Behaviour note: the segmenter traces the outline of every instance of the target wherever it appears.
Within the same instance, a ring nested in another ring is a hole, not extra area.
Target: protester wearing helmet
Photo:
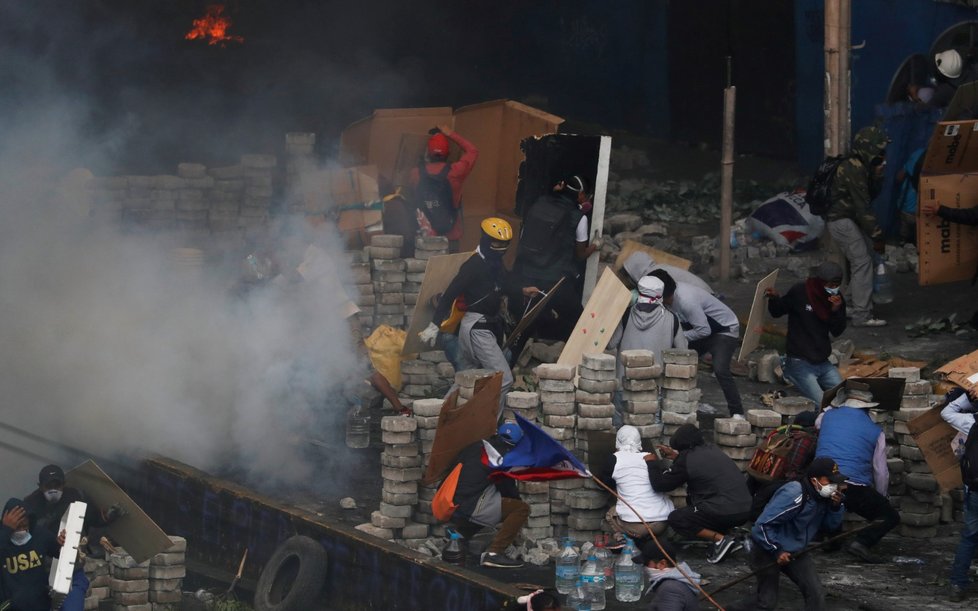
[[[466,541],[485,527],[499,527],[486,552],[481,555],[481,566],[498,568],[517,568],[523,565],[521,561],[508,558],[504,552],[517,536],[529,517],[529,506],[520,500],[515,480],[505,477],[490,479],[490,469],[488,465],[487,444],[498,454],[504,455],[519,442],[523,435],[522,429],[516,423],[506,422],[499,427],[496,435],[486,441],[478,441],[469,445],[460,452],[456,462],[462,465],[452,503],[457,506],[451,519],[459,533]]]
[[[422,341],[434,346],[440,324],[450,316],[452,304],[461,295],[467,307],[459,328],[459,369],[483,368],[502,372],[503,380],[500,398],[500,414],[507,394],[514,380],[509,364],[500,347],[503,339],[502,321],[500,314],[503,294],[517,291],[519,285],[515,277],[504,267],[503,258],[513,237],[512,227],[505,219],[490,217],[482,221],[480,242],[473,256],[464,263],[439,300],[431,323],[419,335]],[[522,287],[523,296],[531,296],[539,292],[538,287]]]
[[[879,190],[886,163],[886,148],[889,141],[882,129],[874,126],[861,128],[855,136],[849,157],[837,167],[830,195],[830,207],[826,214],[827,226],[833,240],[842,252],[849,264],[850,278],[852,327],[877,327],[887,325],[886,321],[874,316],[872,298],[874,271],[873,252],[882,253],[884,248],[884,237],[870,204]]]
[[[409,181],[412,190],[416,190],[421,182],[421,171],[425,172],[429,177],[444,176],[451,188],[452,196],[452,204],[458,212],[454,224],[448,232],[443,235],[449,239],[452,252],[458,252],[458,242],[462,235],[461,195],[463,183],[474,167],[479,153],[477,147],[445,124],[434,129],[427,143],[424,163],[420,167],[412,169]],[[449,164],[447,160],[449,155],[451,141],[462,149],[462,158]]]

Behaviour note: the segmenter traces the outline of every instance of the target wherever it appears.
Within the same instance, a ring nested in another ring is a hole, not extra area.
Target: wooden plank
[[[755,291],[738,359],[742,363],[759,345],[767,315],[767,306],[765,292],[768,288],[774,287],[780,270],[776,269],[758,282]]]
[[[102,471],[94,461],[89,460],[65,473],[65,485],[83,490],[90,499],[104,511],[113,505],[119,505],[126,513],[104,529],[112,539],[117,542],[139,563],[143,562],[172,546],[172,542],[164,531],[106,474]]]
[[[435,256],[428,260],[423,280],[407,335],[402,355],[407,355],[431,349],[419,339],[418,334],[425,329],[430,322],[434,313],[434,307],[431,303],[431,299],[436,295],[445,291],[452,280],[458,272],[463,263],[475,253],[466,252],[454,254]]]
[[[603,226],[610,160],[611,146],[612,140],[610,136],[602,136],[600,141],[593,195],[593,207],[588,236],[592,239],[603,234]],[[598,275],[598,266],[600,259],[600,250],[593,253],[588,259],[586,263],[585,275],[582,298],[582,304],[587,303],[597,281]]]
[[[585,353],[600,353],[605,350],[617,326],[631,299],[631,293],[610,268],[605,268],[599,280],[558,360],[558,364],[575,366],[579,365]]]
[[[502,347],[504,350],[512,344],[536,319],[563,283],[565,278],[561,277],[546,294],[544,297],[530,308],[517,324],[513,331],[509,333]]]
[[[622,249],[615,261],[613,267],[615,271],[622,269],[624,263],[631,254],[640,251],[647,253],[653,260],[657,264],[661,264],[670,265],[688,271],[692,264],[692,261],[669,253],[641,243],[634,240],[629,239],[622,245]]]

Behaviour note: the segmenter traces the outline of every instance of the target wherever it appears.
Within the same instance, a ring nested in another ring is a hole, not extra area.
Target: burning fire
[[[228,42],[242,43],[245,39],[241,36],[231,35],[227,33],[232,24],[230,17],[225,15],[225,6],[218,4],[207,6],[204,16],[193,20],[193,28],[185,36],[186,40],[206,39],[209,45],[219,44],[223,46]]]

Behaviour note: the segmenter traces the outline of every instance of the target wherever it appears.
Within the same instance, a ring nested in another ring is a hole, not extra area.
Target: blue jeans
[[[842,379],[836,367],[827,361],[817,364],[813,364],[804,359],[789,356],[785,358],[783,365],[783,371],[785,378],[792,382],[804,396],[814,401],[816,405],[820,404],[824,390],[828,390],[841,383]]]
[[[954,585],[964,589],[970,584],[968,575],[971,562],[978,551],[978,490],[970,490],[966,488],[964,503],[964,518],[960,541],[957,548],[951,569],[950,581]]]

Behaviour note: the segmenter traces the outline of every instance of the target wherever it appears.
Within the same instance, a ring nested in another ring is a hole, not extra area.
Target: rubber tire
[[[257,583],[254,602],[255,611],[306,611],[314,606],[325,582],[327,565],[327,553],[319,543],[309,537],[301,536],[293,536],[280,545],[274,552],[263,568]]]

